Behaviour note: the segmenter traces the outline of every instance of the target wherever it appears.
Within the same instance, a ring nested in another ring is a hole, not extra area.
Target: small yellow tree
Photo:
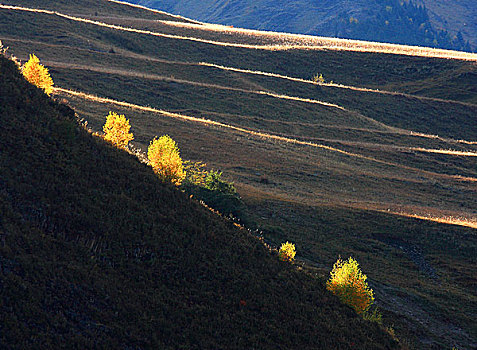
[[[176,185],[180,185],[184,179],[186,175],[181,157],[180,156],[179,150],[174,140],[167,135],[164,135],[157,139],[155,138],[150,144],[148,148],[148,158],[151,165],[158,176],[164,181],[171,182]]]
[[[316,83],[321,83],[321,84],[325,83],[325,80],[322,74],[318,74],[318,73],[313,76],[312,81]]]
[[[106,122],[103,127],[104,139],[110,142],[115,146],[122,149],[127,149],[128,143],[134,139],[133,134],[129,132],[130,128],[129,120],[123,115],[119,115],[116,113],[110,111],[108,116],[106,118]]]
[[[296,254],[295,246],[294,244],[287,241],[287,242],[282,244],[279,250],[279,256],[280,260],[285,261],[293,261]]]
[[[366,281],[367,276],[362,273],[360,269],[357,261],[350,257],[347,262],[340,259],[334,264],[333,269],[330,274],[330,278],[327,282],[326,286],[329,291],[338,296],[342,302],[352,307],[358,314],[362,314],[367,311],[368,311],[374,300],[373,290],[369,288]]]
[[[23,75],[26,79],[28,81],[34,85],[44,90],[47,95],[50,95],[53,91],[53,81],[49,73],[47,68],[40,64],[40,60],[33,54],[31,54],[29,60],[22,66],[21,70]]]

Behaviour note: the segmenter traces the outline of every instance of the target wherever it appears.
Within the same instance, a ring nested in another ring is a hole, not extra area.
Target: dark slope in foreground
[[[377,349],[393,348],[397,345],[375,325],[362,320],[325,291],[322,281],[297,270],[294,266],[279,261],[257,240],[231,223],[221,219],[176,189],[158,182],[151,170],[126,153],[111,148],[78,127],[72,110],[51,100],[23,80],[12,62],[0,57],[0,131],[0,232],[1,348],[228,348],[276,348]]]

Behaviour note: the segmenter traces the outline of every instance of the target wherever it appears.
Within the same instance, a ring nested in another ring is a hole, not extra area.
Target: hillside
[[[358,260],[376,294],[376,302],[382,312],[385,327],[391,327],[404,346],[413,349],[457,348],[472,349],[477,345],[477,281],[474,273],[477,250],[477,156],[477,54],[276,33],[267,33],[193,22],[166,14],[109,1],[100,1],[94,12],[91,1],[68,2],[64,1],[4,0],[8,4],[0,6],[0,40],[23,62],[34,52],[49,69],[56,86],[54,97],[70,105],[93,131],[100,131],[110,110],[124,114],[131,121],[134,147],[145,150],[153,137],[168,134],[177,141],[183,158],[207,163],[208,168],[221,170],[225,179],[234,182],[246,210],[238,218],[274,248],[287,240],[296,243],[298,262],[324,282],[337,258],[352,256]],[[323,74],[325,83],[313,82],[312,77]],[[89,225],[98,222],[93,215]]]
[[[362,320],[325,291],[322,280],[280,261],[268,251],[262,243],[248,232],[217,216],[178,190],[159,182],[151,170],[127,153],[117,150],[89,134],[79,126],[71,109],[48,99],[45,95],[24,81],[13,63],[0,56],[0,73],[4,82],[0,87],[1,164],[0,175],[1,289],[2,328],[0,343],[2,348],[171,348],[291,348],[347,348],[385,349],[397,347],[395,343],[375,325]]]
[[[475,20],[477,16],[477,7],[473,0],[458,0],[450,2],[445,0],[420,0],[427,8],[431,22],[436,29],[441,29],[445,30],[453,35],[457,35],[457,32],[460,31],[465,39],[469,41],[474,48],[477,46],[477,24]]]
[[[463,0],[459,2],[439,1],[364,0],[354,1],[336,0],[316,1],[307,1],[235,0],[231,1],[219,0],[198,1],[194,0],[129,0],[129,2],[143,5],[203,21],[245,28],[353,39],[365,40],[469,51],[475,51],[477,43],[475,34],[476,26],[474,18],[477,7],[473,1]]]

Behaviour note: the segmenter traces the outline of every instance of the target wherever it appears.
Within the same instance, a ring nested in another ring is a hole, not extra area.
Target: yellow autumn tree
[[[369,288],[366,281],[367,276],[362,273],[360,269],[357,261],[350,257],[347,262],[340,259],[334,264],[333,269],[330,274],[330,278],[326,284],[327,289],[339,297],[342,302],[352,307],[360,315],[369,310],[374,301],[373,290]]]
[[[133,134],[129,132],[130,128],[129,120],[125,118],[125,115],[120,115],[115,112],[110,111],[108,116],[106,118],[106,122],[103,127],[104,139],[110,142],[115,146],[122,149],[127,149],[128,143],[134,139]]]
[[[182,160],[180,156],[179,150],[174,140],[167,135],[164,135],[157,139],[157,138],[150,142],[148,149],[148,158],[151,165],[158,176],[164,181],[171,182],[176,185],[180,185],[186,176]]]
[[[280,260],[285,261],[293,261],[296,254],[295,246],[294,244],[287,241],[287,242],[282,244],[279,250],[279,256]]]
[[[53,81],[49,73],[47,68],[40,64],[38,57],[31,53],[29,60],[22,66],[21,70],[24,77],[32,84],[44,90],[47,95],[50,95],[53,91]]]

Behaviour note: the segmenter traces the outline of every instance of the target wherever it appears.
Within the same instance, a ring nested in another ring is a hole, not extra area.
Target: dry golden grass
[[[345,110],[345,108],[335,104],[313,99],[290,96],[282,94],[278,94],[266,91],[257,91],[231,87],[217,84],[204,83],[181,79],[172,78],[167,76],[156,75],[139,72],[135,72],[131,70],[123,70],[92,66],[90,65],[80,65],[48,61],[49,66],[73,69],[86,70],[105,73],[121,75],[131,77],[136,77],[146,79],[158,80],[175,82],[188,85],[204,87],[212,89],[216,89],[233,91],[251,94],[263,95],[275,98],[313,104],[318,104],[324,106]]]
[[[271,77],[302,83],[315,85],[319,85],[333,87],[350,90],[374,93],[397,96],[402,96],[414,98],[424,100],[434,101],[448,103],[455,103],[472,106],[475,104],[458,101],[452,101],[444,99],[408,94],[406,93],[389,91],[352,86],[342,84],[321,82],[317,82],[310,80],[292,77],[274,73],[251,70],[223,66],[215,64],[204,62],[197,63],[204,66],[211,67],[223,70]]]
[[[412,147],[414,148],[410,148],[410,150],[414,151],[432,153],[443,154],[455,156],[473,157],[477,157],[477,152],[467,151],[448,150],[442,149],[428,149],[416,147],[417,148]]]
[[[407,213],[399,212],[385,211],[388,213],[405,217],[414,218],[429,221],[452,225],[456,225],[461,226],[477,229],[477,219],[471,219],[463,217],[447,216],[442,216],[423,215]]]
[[[168,112],[169,111],[161,110],[155,108],[142,106],[126,102],[117,101],[88,94],[73,91],[56,87],[55,91],[77,96],[96,102],[105,103],[110,103],[122,106],[160,114],[169,117],[221,127],[244,133],[262,138],[300,145],[321,148],[353,157],[361,158],[389,165],[394,165],[396,164],[381,161],[377,159],[341,150],[337,148],[319,144],[307,141],[303,141],[286,137],[271,134],[263,132],[259,132],[245,128],[240,127],[207,119],[193,117],[181,114]],[[288,97],[293,100],[296,99]]]
[[[462,226],[477,229],[477,217],[469,213],[451,211],[447,211],[440,208],[424,207],[413,205],[396,206],[394,203],[356,203],[343,201],[334,204],[344,207],[360,209],[360,210],[373,211],[403,217],[412,218],[444,224]]]
[[[260,90],[252,90],[221,85],[217,84],[207,83],[175,78],[169,76],[146,73],[139,71],[100,67],[99,66],[74,64],[52,61],[48,61],[48,65],[53,67],[91,71],[153,80],[172,82],[213,89],[233,91],[250,94],[262,95],[283,100],[287,100],[313,104],[317,104],[328,107],[336,108],[343,111],[349,111],[340,105],[318,100],[281,94]],[[440,140],[448,143],[461,144],[467,144],[472,145],[477,143],[473,141],[458,140],[407,130],[389,126],[366,116],[360,114],[355,116],[365,120],[370,123],[394,133],[409,135],[420,137]],[[272,73],[256,72],[233,68],[220,66],[201,62],[199,65],[240,72],[262,75],[281,78],[302,83],[317,84],[311,81],[295,78],[284,77]],[[431,150],[423,148],[413,148],[411,147],[406,150],[413,151],[417,151],[468,156],[472,156],[475,152],[450,151],[438,150]],[[323,84],[321,85],[335,86],[346,89],[363,91],[394,95],[407,95],[398,93],[386,92],[368,89],[334,84]],[[417,96],[409,96],[409,97],[426,100],[451,103],[466,104],[461,102],[453,102],[449,101]],[[194,65],[194,63],[187,63],[187,65]]]
[[[326,49],[345,50],[363,52],[374,52],[427,57],[433,57],[477,61],[477,54],[456,51],[414,46],[383,43],[367,41],[335,38],[275,32],[237,28],[222,25],[203,23],[198,24],[167,21],[160,21],[160,22],[171,26],[229,34],[233,33],[258,38],[275,43],[262,46],[260,45],[248,45],[263,48],[268,47],[275,50],[296,49]]]

